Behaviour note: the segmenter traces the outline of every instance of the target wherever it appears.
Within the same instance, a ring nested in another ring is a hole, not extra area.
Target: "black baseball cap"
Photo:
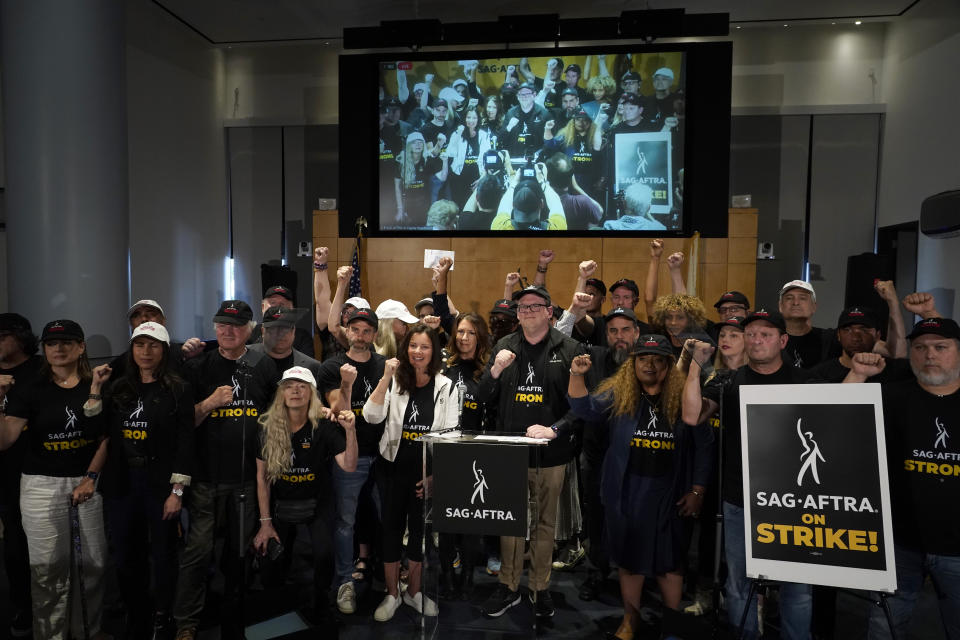
[[[348,325],[355,320],[360,320],[369,323],[374,329],[378,329],[379,324],[377,316],[373,310],[366,308],[352,308],[349,313],[346,320],[345,325]]]
[[[0,333],[11,333],[32,332],[31,326],[28,320],[23,316],[19,314],[11,312],[0,313]]]
[[[880,320],[872,310],[862,307],[853,306],[843,310],[840,315],[837,324],[837,328],[860,324],[878,330],[880,329]]]
[[[633,70],[626,71],[621,77],[621,82],[632,80],[639,82],[642,80],[640,74]]]
[[[280,295],[288,300],[293,301],[293,294],[291,290],[287,287],[280,285],[270,287],[266,290],[263,297],[268,298],[274,295]]]
[[[545,201],[544,193],[536,179],[521,179],[514,190],[513,199],[513,206],[511,217],[515,220],[522,223],[530,223],[539,219],[541,207]]]
[[[753,312],[744,319],[740,323],[744,330],[752,322],[759,320],[764,320],[772,324],[779,329],[782,333],[786,333],[786,326],[782,315],[777,311],[768,311],[761,308]]]
[[[640,336],[636,343],[632,352],[635,355],[648,355],[650,354],[667,356],[673,358],[674,354],[673,348],[671,343],[665,336],[658,334],[649,334]]]
[[[601,279],[597,278],[590,278],[585,281],[585,285],[590,285],[594,287],[600,291],[602,296],[607,294],[607,289],[604,283]]]
[[[512,294],[512,299],[515,301],[519,300],[522,296],[529,294],[536,295],[544,299],[547,305],[551,305],[552,304],[550,296],[546,288],[541,285],[532,284],[523,289],[516,291]]]
[[[932,334],[941,336],[947,338],[960,339],[960,328],[954,320],[946,318],[929,318],[920,321],[914,325],[913,329],[907,338],[911,340],[925,334]]]
[[[715,342],[719,339],[719,335],[724,327],[731,327],[744,332],[744,326],[743,324],[744,318],[740,316],[733,316],[721,322],[718,322],[711,325],[708,332],[712,340]]]
[[[419,311],[420,308],[427,305],[435,306],[434,301],[432,297],[425,297],[417,302],[415,305],[415,310]]]
[[[579,97],[579,93],[574,88],[568,87],[561,92],[561,96],[570,95],[576,96]]]
[[[638,286],[635,281],[627,278],[621,278],[612,284],[609,289],[611,292],[620,287],[625,287],[634,293],[635,296],[639,297],[639,290]]]
[[[625,104],[629,103],[634,105],[643,106],[643,102],[641,97],[639,95],[631,93],[623,93],[619,100],[620,103]]]
[[[570,63],[565,69],[564,72],[571,71],[571,70],[575,71],[579,74],[581,74],[582,73],[581,68],[578,64],[574,63]]]
[[[504,299],[500,299],[495,302],[490,312],[490,314],[498,313],[510,316],[515,318],[517,314],[516,313],[517,304],[515,301]]]
[[[748,298],[742,293],[738,291],[728,291],[723,294],[714,305],[715,308],[719,309],[722,304],[729,303],[743,304],[747,310],[750,306]]]
[[[264,327],[277,326],[290,328],[295,327],[297,322],[302,315],[299,310],[278,306],[271,306],[263,313],[263,323]]]
[[[580,108],[574,113],[573,118],[583,118],[581,119],[591,120],[590,116],[584,108]]]
[[[531,91],[536,95],[539,92],[534,84],[527,82],[523,82],[525,83],[520,84],[517,90],[518,94],[520,90],[527,89]]]
[[[632,321],[637,327],[639,324],[637,317],[633,310],[621,307],[616,307],[608,312],[604,317],[604,321],[608,322],[614,318],[619,317],[623,317]]]
[[[249,305],[245,302],[241,300],[225,300],[221,304],[213,319],[215,323],[242,325],[249,323],[253,318],[253,314]]]
[[[65,319],[61,319],[47,323],[42,332],[41,341],[46,342],[52,340],[64,340],[84,342],[84,333],[79,324],[71,320]]]

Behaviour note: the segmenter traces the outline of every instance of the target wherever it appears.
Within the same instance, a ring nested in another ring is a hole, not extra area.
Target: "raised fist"
[[[462,124],[457,127],[456,132],[457,136],[462,136],[463,132],[465,128]]]
[[[505,281],[505,285],[512,287],[519,283],[520,279],[520,274],[517,272],[512,272],[507,274]]]
[[[397,358],[391,358],[385,361],[384,370],[384,378],[392,378],[396,371],[398,366],[399,362]]]
[[[572,302],[572,307],[578,310],[587,308],[591,304],[593,297],[591,294],[584,292],[574,292]]]
[[[337,271],[337,276],[338,282],[344,284],[348,282],[352,276],[353,272],[353,267],[348,265],[339,267]]]
[[[540,250],[538,257],[538,264],[544,266],[552,262],[555,256],[554,251],[549,249]]]
[[[856,353],[851,359],[852,369],[854,373],[866,377],[871,377],[877,375],[882,372],[885,367],[885,360],[881,355],[873,353],[864,353]]]
[[[673,269],[678,269],[682,266],[684,258],[683,252],[678,251],[668,256],[667,261],[668,268]]]
[[[340,371],[341,381],[352,385],[356,379],[357,375],[357,370],[355,366],[349,364],[345,364],[340,367]]]
[[[421,322],[431,328],[435,330],[439,330],[440,326],[440,317],[433,315],[429,315],[422,318]]]
[[[437,265],[439,272],[448,272],[453,265],[453,259],[448,256],[444,256],[439,259]]]
[[[924,292],[916,292],[908,295],[903,299],[903,304],[904,308],[912,313],[926,318],[928,314],[935,311],[935,299],[931,294]]]
[[[574,357],[571,363],[570,371],[574,374],[578,374],[582,375],[591,369],[592,365],[590,354],[582,354]]]
[[[659,258],[662,254],[664,246],[664,243],[662,239],[655,239],[650,242],[650,252],[651,258]]]
[[[546,131],[553,131],[555,125],[555,121],[551,119],[546,122],[544,127]]]
[[[336,420],[340,425],[346,429],[350,429],[355,427],[356,417],[353,411],[348,409],[343,409],[336,416]]]
[[[326,264],[328,257],[329,250],[328,247],[318,247],[314,249],[314,261],[322,264]]]
[[[518,118],[514,116],[510,120],[507,127],[507,131],[511,131],[519,124],[519,120]]]
[[[588,260],[580,263],[579,268],[579,272],[582,277],[586,279],[592,277],[595,273],[597,269],[597,263],[593,260]]]
[[[493,365],[498,367],[502,370],[508,367],[516,359],[516,354],[508,349],[503,349],[498,352]]]

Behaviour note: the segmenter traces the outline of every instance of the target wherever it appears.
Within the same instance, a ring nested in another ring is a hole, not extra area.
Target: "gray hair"
[[[651,207],[653,194],[651,189],[648,185],[640,183],[635,183],[626,189],[624,196],[625,198],[625,207],[628,214],[649,217],[649,211]]]

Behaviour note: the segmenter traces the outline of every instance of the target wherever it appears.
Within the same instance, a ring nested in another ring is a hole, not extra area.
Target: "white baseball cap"
[[[797,288],[802,289],[810,293],[814,302],[816,302],[816,295],[814,289],[810,283],[802,280],[793,280],[783,285],[783,286],[780,290],[778,298],[782,298],[787,291]]]
[[[365,299],[361,297],[351,297],[344,302],[344,306],[348,305],[352,305],[356,308],[370,308],[369,302]]]
[[[169,346],[170,342],[169,334],[166,328],[161,324],[154,322],[144,322],[137,326],[134,330],[130,340],[132,342],[136,338],[140,336],[146,336],[165,343]]]
[[[133,314],[135,310],[142,306],[146,306],[151,307],[157,309],[164,316],[164,311],[158,302],[154,300],[150,299],[141,299],[132,305],[128,310],[127,314],[128,318]]]
[[[414,324],[419,322],[419,319],[411,314],[406,306],[402,302],[391,299],[387,299],[378,306],[375,312],[378,318],[382,319],[397,318],[408,324]]]
[[[316,381],[314,376],[310,370],[303,367],[295,366],[284,371],[281,382],[288,380],[299,380],[308,383],[314,387],[316,387]]]

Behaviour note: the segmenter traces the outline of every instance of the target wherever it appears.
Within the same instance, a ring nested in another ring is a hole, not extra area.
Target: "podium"
[[[424,479],[428,473],[428,449],[432,450],[432,490],[426,494],[424,509],[424,563],[422,585],[424,592],[439,604],[440,614],[434,618],[421,617],[420,638],[437,638],[440,620],[444,613],[440,597],[440,566],[435,555],[428,560],[432,546],[428,541],[433,533],[527,537],[529,529],[528,523],[537,519],[536,504],[528,495],[529,446],[546,446],[548,440],[508,434],[461,432],[457,430],[426,433],[422,437]],[[535,633],[536,617],[531,630]]]

